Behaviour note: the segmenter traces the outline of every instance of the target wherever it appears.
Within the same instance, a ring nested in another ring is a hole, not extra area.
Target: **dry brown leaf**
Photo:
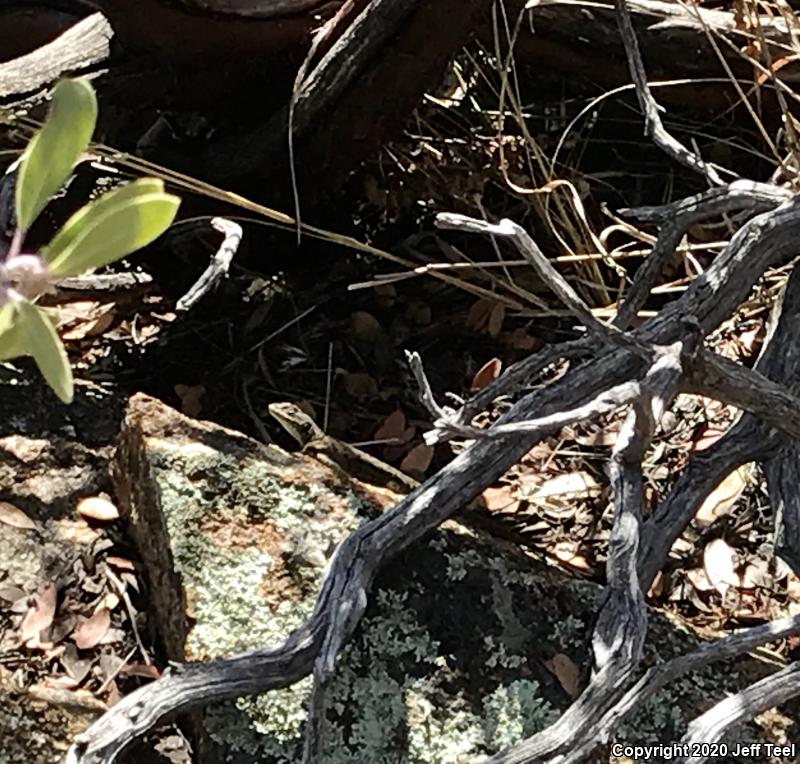
[[[38,525],[32,520],[20,509],[14,505],[8,502],[0,501],[0,522],[15,528],[26,530],[39,530]]]
[[[121,693],[115,680],[111,680],[107,686],[105,701],[108,708],[112,707],[120,701],[122,697]]]
[[[748,330],[741,332],[738,336],[738,340],[744,352],[744,357],[752,357],[758,350],[763,343],[764,335],[764,325],[759,323]]]
[[[61,675],[59,676],[47,677],[44,681],[42,686],[55,689],[70,690],[75,689],[79,684],[79,682],[70,676]]]
[[[397,288],[392,284],[380,284],[373,287],[374,294],[379,305],[383,308],[391,308],[397,300]]]
[[[487,333],[492,337],[498,337],[502,329],[506,314],[506,307],[501,303],[496,303],[492,308],[487,323]]]
[[[686,571],[685,574],[687,579],[688,579],[697,591],[704,592],[715,590],[715,587],[709,579],[704,569],[702,568],[694,568]]]
[[[78,684],[83,681],[90,671],[92,664],[92,660],[88,659],[80,659],[77,649],[74,644],[67,644],[61,657],[61,663],[69,676]]]
[[[423,303],[410,303],[406,311],[407,318],[419,326],[426,326],[430,324],[432,320],[432,311],[430,305]]]
[[[122,629],[110,628],[100,640],[100,644],[110,644],[122,642],[126,638],[126,633]]]
[[[735,571],[735,551],[722,539],[715,539],[706,545],[703,555],[703,566],[709,581],[723,596],[730,586],[739,586],[740,580]]]
[[[123,667],[120,673],[123,675],[143,677],[141,678],[157,679],[160,677],[160,673],[157,667],[151,664],[133,663]]]
[[[75,300],[58,305],[55,309],[59,334],[63,335],[70,327],[95,318],[101,314],[104,306],[99,302],[92,300]]]
[[[89,525],[86,520],[80,518],[60,518],[52,522],[52,529],[55,537],[62,540],[81,545],[88,545],[93,543],[100,537],[100,533]]]
[[[370,375],[366,373],[344,373],[342,382],[345,392],[350,396],[359,400],[370,399],[378,396],[378,385],[375,379]]]
[[[565,692],[572,698],[576,698],[579,693],[579,670],[576,664],[566,654],[558,653],[548,661],[544,661],[544,665],[555,675]]]
[[[201,401],[206,392],[204,385],[192,385],[176,384],[173,389],[180,400],[182,413],[190,417],[198,417],[203,409]]]
[[[559,542],[553,547],[552,551],[555,557],[562,562],[576,569],[587,572],[592,569],[585,557],[578,553],[578,545],[572,542]]]
[[[359,341],[372,344],[378,342],[383,336],[383,330],[378,320],[371,314],[365,311],[356,311],[351,315],[350,322],[350,331],[354,338]]]
[[[519,505],[519,501],[514,498],[512,494],[512,487],[504,485],[486,488],[481,495],[487,508],[492,511],[501,511],[499,510],[511,511]]]
[[[694,547],[692,543],[682,536],[674,541],[670,549],[670,557],[677,558],[685,557],[693,551]]]
[[[88,619],[83,620],[75,629],[71,636],[76,646],[80,649],[91,649],[101,642],[109,630],[111,621],[109,609],[104,608],[100,608]]]
[[[724,430],[710,426],[702,430],[696,438],[692,447],[692,451],[697,452],[705,450],[711,446],[724,435]]]
[[[658,598],[664,593],[664,577],[662,571],[658,571],[651,584],[647,594],[648,597]]]
[[[524,328],[519,327],[505,335],[508,343],[512,348],[527,351],[535,350],[541,343],[539,339],[528,334]]]
[[[619,422],[612,427],[602,428],[593,433],[584,435],[575,435],[573,439],[579,444],[588,447],[613,447],[616,443],[619,427]]]
[[[550,500],[555,498],[566,497],[572,498],[596,495],[601,488],[592,475],[584,471],[568,472],[548,479],[532,492],[529,498],[533,500]]]
[[[40,633],[51,626],[56,610],[57,591],[54,584],[48,583],[39,588],[34,598],[34,603],[28,610],[23,618],[20,628],[20,636],[23,642],[31,647],[40,646]]]
[[[374,436],[375,440],[383,440],[392,441],[399,444],[406,443],[415,435],[415,428],[411,427],[406,427],[406,419],[404,414],[401,410],[397,410],[387,416],[375,432]]]
[[[723,479],[707,497],[695,515],[695,520],[702,528],[710,525],[718,518],[728,513],[735,504],[747,486],[749,473],[747,466],[742,466],[733,471]]]
[[[471,383],[470,390],[475,391],[482,390],[499,377],[502,369],[502,364],[501,360],[497,358],[493,358],[484,364],[475,374]]]
[[[495,303],[489,301],[484,299],[478,299],[469,309],[466,321],[466,328],[475,331],[480,331],[485,327],[488,322]]]
[[[93,317],[80,321],[70,328],[60,333],[61,337],[65,340],[70,341],[77,341],[89,337],[100,335],[105,331],[113,324],[115,316],[112,305],[106,310]]]
[[[109,500],[99,496],[85,498],[79,501],[76,510],[82,517],[105,522],[113,521],[119,518],[119,512],[116,506]]]
[[[7,584],[0,586],[0,598],[10,603],[14,603],[24,598],[27,599],[27,595],[25,591],[16,585]]]
[[[528,535],[540,534],[549,530],[551,526],[546,520],[541,520],[529,524],[523,525],[519,528],[521,534]]]
[[[117,569],[130,571],[135,569],[135,564],[130,560],[126,558],[115,556],[108,556],[106,559],[107,564]]]
[[[431,463],[433,457],[434,451],[433,447],[423,443],[421,443],[411,449],[401,463],[400,467],[402,471],[422,474],[427,470]]]

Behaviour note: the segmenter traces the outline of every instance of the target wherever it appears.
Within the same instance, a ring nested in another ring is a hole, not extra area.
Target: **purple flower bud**
[[[4,266],[6,283],[12,283],[17,290],[29,298],[33,298],[49,290],[50,286],[50,279],[46,263],[39,255],[21,254],[14,257],[7,259]]]

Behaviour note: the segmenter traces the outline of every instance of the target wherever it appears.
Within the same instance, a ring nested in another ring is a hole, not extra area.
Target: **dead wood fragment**
[[[82,73],[108,59],[113,31],[105,17],[97,12],[78,22],[53,41],[28,54],[0,64],[0,99],[31,94],[50,84],[60,76],[69,73]]]
[[[627,58],[632,80],[635,86],[637,98],[645,117],[645,134],[652,138],[655,144],[675,160],[705,177],[710,184],[719,185],[723,182],[715,168],[705,162],[675,139],[664,127],[655,101],[648,85],[637,38],[633,26],[627,0],[615,0],[616,14]]]

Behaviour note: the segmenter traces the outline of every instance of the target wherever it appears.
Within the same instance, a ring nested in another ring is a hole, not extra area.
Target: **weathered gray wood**
[[[100,13],[95,13],[80,21],[50,43],[24,56],[0,64],[0,99],[32,94],[50,84],[60,76],[85,72],[108,58],[113,31],[107,19]]]
[[[761,421],[751,414],[743,413],[736,422],[711,448],[692,456],[684,472],[678,477],[669,493],[648,521],[640,558],[641,574],[644,581],[651,582],[667,558],[668,550],[701,506],[706,497],[725,476],[738,467],[756,459],[762,459],[769,463],[775,451],[785,443],[785,438],[779,429]],[[756,368],[776,383],[792,385],[800,373],[800,273],[793,271],[782,299],[780,313],[774,318],[769,337],[756,364]],[[775,500],[781,501],[779,493]]]
[[[726,731],[736,725],[800,695],[800,662],[794,662],[771,675],[753,684],[746,689],[721,701],[691,723],[686,735],[681,742],[688,745],[704,743],[713,743],[719,740]],[[682,764],[702,764],[709,756],[690,756],[675,759]]]

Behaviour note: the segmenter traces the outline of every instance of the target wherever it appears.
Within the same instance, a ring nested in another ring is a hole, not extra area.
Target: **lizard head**
[[[281,425],[298,443],[302,447],[324,435],[321,429],[308,414],[295,404],[287,402],[269,403],[268,410],[270,415],[278,421]]]

